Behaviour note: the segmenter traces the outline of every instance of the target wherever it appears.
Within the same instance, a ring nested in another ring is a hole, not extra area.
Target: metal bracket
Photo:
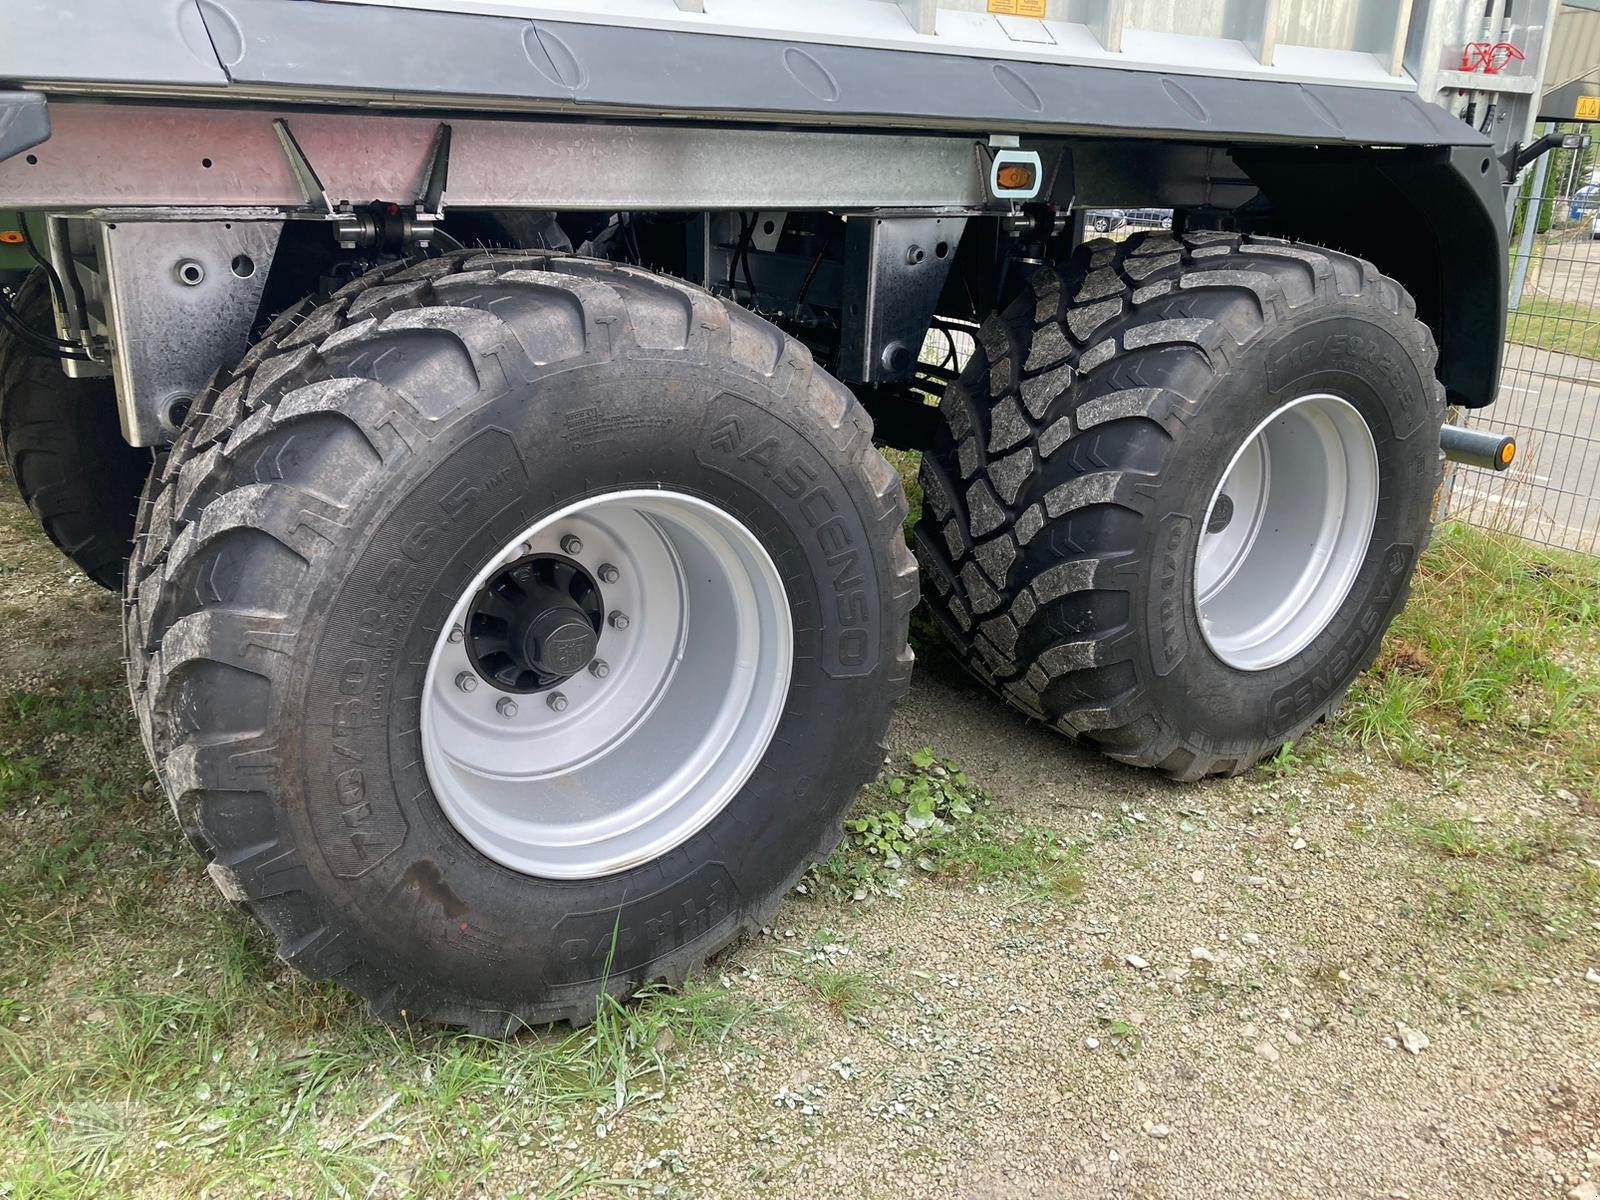
[[[846,274],[840,366],[841,377],[850,382],[885,382],[910,379],[967,221],[965,216],[907,216],[872,213],[846,219]]]
[[[1542,155],[1555,148],[1574,149],[1586,148],[1590,144],[1591,136],[1587,134],[1549,132],[1525,146],[1515,143],[1499,157],[1507,178],[1514,181],[1523,169]]]
[[[780,210],[768,210],[757,212],[751,236],[751,244],[754,249],[770,253],[777,249],[788,214]]]
[[[321,179],[284,118],[277,118],[271,122],[307,206],[334,224],[337,241],[345,249],[369,248],[382,242],[398,240],[402,249],[425,248],[431,243],[434,226],[442,219],[448,176],[452,126],[439,122],[414,203],[408,211],[379,215],[357,211],[348,204],[334,205]]]
[[[170,440],[190,402],[216,370],[244,355],[282,230],[280,221],[119,221],[99,223],[98,252],[120,418],[125,439],[134,446],[151,446]]]
[[[277,118],[272,121],[272,127],[281,144],[295,180],[308,207],[319,208],[328,218],[337,218],[337,212],[323,184],[285,119]]]
[[[441,122],[436,131],[428,162],[425,168],[416,206],[418,216],[433,221],[442,219],[444,206],[443,197],[447,186],[452,132],[450,124]]]

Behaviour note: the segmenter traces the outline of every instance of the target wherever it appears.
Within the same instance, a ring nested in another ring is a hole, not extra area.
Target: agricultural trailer
[[[1522,158],[1551,6],[1254,0],[992,0],[988,3],[613,0],[566,7],[509,0],[125,0],[10,0],[0,47],[0,433],[16,484],[51,539],[94,581],[124,593],[128,682],[146,750],[179,822],[219,888],[268,927],[284,961],[358,992],[384,1020],[425,1019],[488,1033],[592,1016],[598,995],[683,976],[772,914],[784,893],[838,841],[843,811],[882,765],[889,714],[912,672],[907,623],[920,595],[947,651],[1001,702],[1118,760],[1185,780],[1244,771],[1333,712],[1407,598],[1447,450],[1485,464],[1510,456],[1500,441],[1441,429],[1447,410],[1493,400],[1506,296],[1506,185]],[[1091,209],[1170,213],[1169,227],[1113,239],[1084,235]],[[908,548],[905,496],[880,444],[920,453],[921,510]]]

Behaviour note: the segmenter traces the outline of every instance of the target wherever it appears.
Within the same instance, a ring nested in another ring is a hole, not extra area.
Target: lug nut
[[[604,563],[599,567],[598,574],[599,578],[603,583],[612,584],[618,581],[620,577],[620,571],[616,566],[610,563]]]
[[[518,711],[518,706],[514,700],[509,697],[501,697],[496,704],[496,711],[504,718],[509,719],[515,717]]]
[[[629,619],[627,615],[620,611],[613,611],[609,614],[608,621],[611,627],[620,631],[628,628],[629,624]]]
[[[562,551],[570,556],[577,556],[582,552],[583,544],[579,537],[569,533],[562,538],[560,543]]]
[[[590,664],[589,669],[592,675],[598,678],[603,679],[607,677],[609,673],[609,666],[605,660],[596,658]]]
[[[478,687],[478,678],[471,671],[462,671],[456,676],[455,683],[459,690],[470,693]]]
[[[568,701],[563,693],[557,691],[549,694],[547,698],[547,704],[553,711],[558,712],[565,711],[568,706]]]
[[[457,625],[451,629],[448,639],[450,643],[455,644],[462,643],[464,636],[464,632],[461,626]]]

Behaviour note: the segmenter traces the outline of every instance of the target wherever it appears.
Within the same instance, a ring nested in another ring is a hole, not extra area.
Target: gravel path
[[[1006,1197],[1563,1197],[1600,1171],[1600,983],[1583,980],[1600,951],[1594,911],[1562,913],[1577,923],[1561,941],[1532,928],[1496,933],[1441,924],[1427,909],[1444,873],[1435,860],[1381,832],[1395,804],[1421,803],[1417,777],[1340,752],[1302,779],[1246,778],[1186,788],[1111,766],[1015,719],[958,681],[924,669],[896,720],[892,748],[900,755],[931,743],[988,786],[1006,814],[1092,844],[1082,899],[1064,910],[957,886],[926,883],[855,913],[800,899],[784,910],[772,937],[738,951],[722,967],[771,1004],[794,1000],[794,987],[772,969],[789,943],[815,944],[819,927],[849,949],[834,956],[876,980],[876,1006],[859,1022],[804,1012],[804,1028],[755,1038],[753,1054],[695,1054],[677,1094],[679,1149],[694,1172],[689,1195],[740,1196],[780,1180],[787,1194]],[[1577,811],[1507,771],[1491,768],[1440,807],[1507,824]],[[786,1090],[815,1097],[812,1118],[772,1100]]]

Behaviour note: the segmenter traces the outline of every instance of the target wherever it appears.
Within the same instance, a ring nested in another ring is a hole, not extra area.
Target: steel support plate
[[[845,314],[839,368],[842,378],[852,382],[889,382],[910,379],[966,223],[966,217],[875,215],[854,216],[847,221]]]
[[[243,356],[282,229],[282,221],[120,221],[100,226],[100,258],[106,277],[107,318],[114,357],[119,412],[125,440],[140,447],[170,441],[183,410],[216,370]]]

